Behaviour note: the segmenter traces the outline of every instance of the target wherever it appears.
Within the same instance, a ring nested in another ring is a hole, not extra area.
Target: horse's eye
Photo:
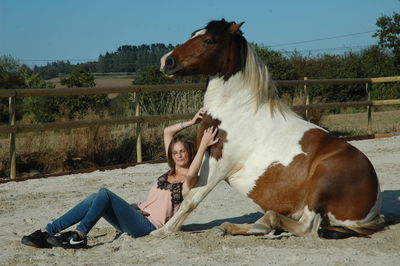
[[[214,40],[210,39],[206,39],[202,42],[205,44],[210,45],[215,43]]]

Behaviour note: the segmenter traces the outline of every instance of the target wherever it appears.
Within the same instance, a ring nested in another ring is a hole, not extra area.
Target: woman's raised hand
[[[193,125],[199,123],[203,118],[204,113],[205,115],[205,110],[203,107],[199,109],[199,110],[190,121],[191,124]]]
[[[208,147],[213,145],[219,141],[219,138],[215,138],[215,135],[216,137],[218,131],[217,127],[210,127],[206,129],[205,129],[203,133],[202,139],[200,145],[205,145],[205,147]]]

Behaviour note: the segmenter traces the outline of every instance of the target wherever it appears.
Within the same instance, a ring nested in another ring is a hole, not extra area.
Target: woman
[[[23,237],[21,241],[23,244],[40,248],[50,248],[54,246],[66,248],[81,248],[86,246],[88,233],[102,216],[119,231],[127,233],[133,237],[139,237],[147,235],[152,231],[161,227],[175,214],[184,198],[197,182],[199,169],[204,155],[208,147],[218,142],[215,138],[218,129],[212,127],[205,130],[196,154],[193,142],[181,135],[175,135],[186,127],[196,124],[203,118],[204,109],[200,109],[191,120],[166,127],[164,131],[164,144],[170,170],[160,176],[149,192],[147,199],[139,204],[129,204],[108,189],[103,188],[88,197],[65,214],[47,225],[44,230],[38,230],[31,234]],[[79,222],[79,224],[74,231],[68,231],[56,236],[61,231]]]

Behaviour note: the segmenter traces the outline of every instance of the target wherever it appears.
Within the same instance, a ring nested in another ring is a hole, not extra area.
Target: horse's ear
[[[246,22],[242,22],[238,24],[234,23],[230,25],[232,26],[229,27],[229,32],[233,34],[240,33],[240,27]]]

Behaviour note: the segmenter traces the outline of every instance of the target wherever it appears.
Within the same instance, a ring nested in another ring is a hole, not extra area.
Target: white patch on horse
[[[305,234],[309,233],[309,234],[317,236],[318,228],[319,230],[322,219],[321,215],[316,213],[317,212],[312,211],[307,207],[309,206],[305,206],[304,209],[303,213],[300,219],[299,218],[299,222],[301,226],[300,231]]]
[[[195,38],[202,35],[206,34],[207,30],[206,32],[206,29],[203,29],[199,30],[192,35],[191,39]]]
[[[163,56],[160,60],[160,71],[162,72],[164,70],[165,66],[166,59],[171,53],[172,55],[173,50]]]
[[[304,154],[299,143],[305,132],[313,128],[320,128],[303,120],[295,115],[278,113],[272,116],[266,102],[262,102],[256,112],[249,106],[253,97],[247,84],[243,81],[242,72],[239,72],[226,81],[218,77],[211,78],[205,95],[204,106],[207,111],[212,117],[221,121],[219,128],[227,132],[227,140],[224,145],[220,162],[220,167],[229,169],[233,164],[239,164],[243,167],[230,176],[226,177],[231,186],[235,188],[243,194],[246,195],[252,190],[258,178],[265,172],[267,168],[275,164],[281,164],[286,167],[293,161],[294,157],[300,154]]]

